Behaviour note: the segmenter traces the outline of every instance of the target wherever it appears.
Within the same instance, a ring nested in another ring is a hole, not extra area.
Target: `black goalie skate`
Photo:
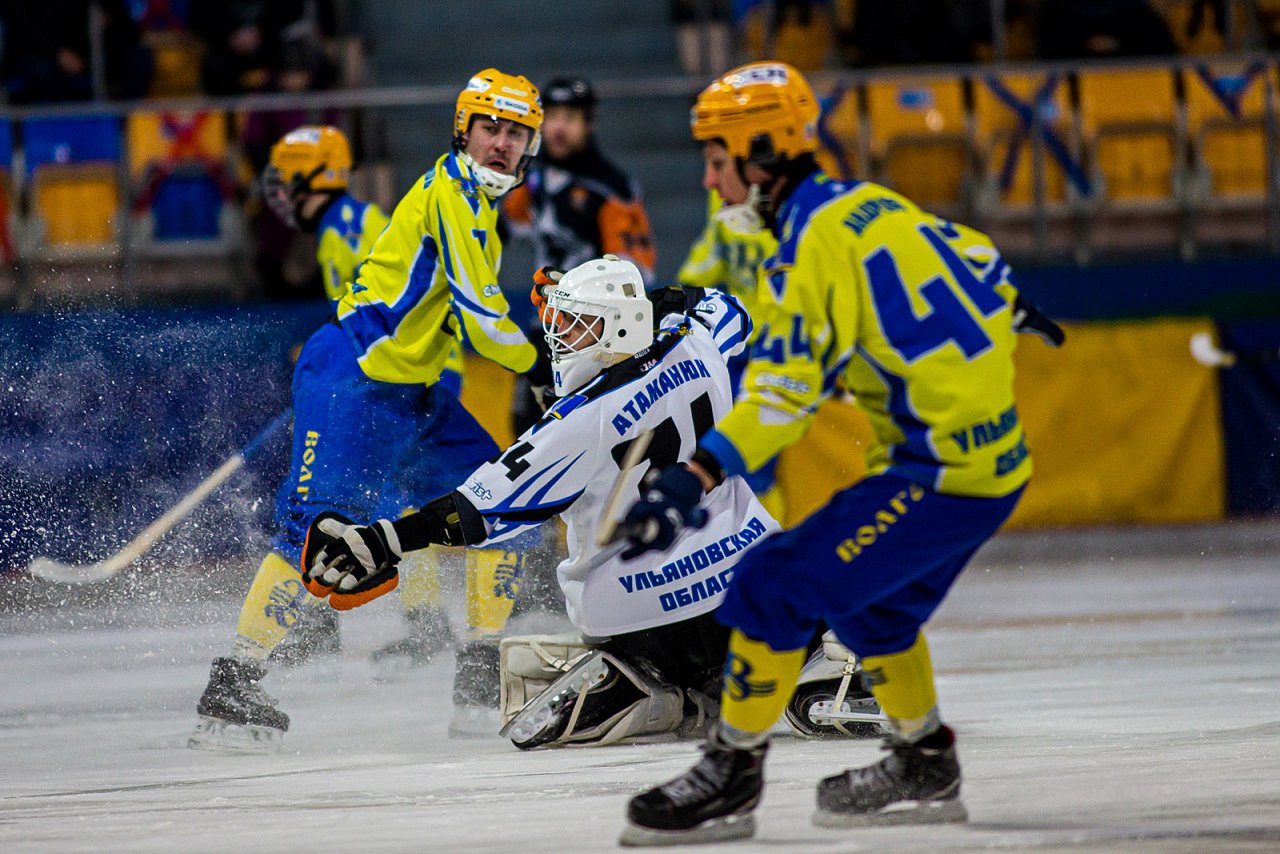
[[[721,740],[719,732],[714,730],[703,746],[703,756],[697,765],[680,777],[633,798],[628,806],[628,820],[619,841],[622,846],[638,847],[695,844],[749,838],[755,831],[753,811],[763,791],[763,765],[767,744],[751,749],[734,748]]]
[[[266,753],[278,750],[289,725],[289,717],[276,708],[276,702],[258,684],[265,675],[265,669],[259,663],[228,657],[214,659],[208,684],[197,705],[198,723],[188,743],[189,748],[227,752]]]
[[[877,764],[826,778],[819,783],[817,791],[818,808],[812,819],[815,824],[826,827],[855,827],[877,825],[927,824],[966,821],[967,813],[959,798],[961,775],[954,745],[954,733],[946,726],[921,743],[911,744],[888,739],[883,746],[891,751],[890,755]]]

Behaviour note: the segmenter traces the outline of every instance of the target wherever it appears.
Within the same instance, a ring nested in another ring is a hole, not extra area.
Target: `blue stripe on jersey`
[[[379,341],[393,334],[403,320],[417,305],[430,288],[434,277],[438,254],[434,241],[429,234],[423,236],[422,244],[411,266],[406,287],[394,304],[378,307],[374,304],[363,305],[341,320],[342,326],[360,354],[366,353]]]
[[[440,237],[442,245],[442,257],[444,262],[446,277],[454,300],[465,309],[475,315],[500,320],[503,316],[500,312],[494,311],[476,303],[463,294],[457,280],[453,258],[447,235],[447,228],[442,227]],[[437,213],[442,224],[445,220],[437,204]]]
[[[713,429],[701,437],[698,441],[698,446],[709,453],[719,462],[726,477],[735,475],[744,476],[748,473],[744,459],[733,444],[718,431]]]
[[[460,194],[472,210],[473,215],[478,216],[480,203],[478,186],[474,178],[464,176],[460,167],[458,154],[455,154],[445,160],[445,172],[452,178],[460,182]]]
[[[877,363],[863,347],[857,346],[857,352],[876,373],[887,387],[886,406],[894,422],[905,436],[903,442],[889,447],[890,458],[893,462],[891,469],[912,481],[936,489],[943,473],[941,464],[937,459],[929,442],[929,427],[915,413],[911,405],[904,380]]]
[[[544,485],[530,496],[530,500],[517,508],[516,503],[526,491],[530,490],[542,477],[565,460],[563,457],[545,467],[526,479],[524,483],[499,504],[480,511],[483,516],[496,516],[500,517],[513,511],[524,511],[544,509],[564,504],[564,500],[549,505],[541,503],[546,494],[572,467],[586,452],[582,451],[565,465]],[[581,495],[580,491],[569,500],[575,500]]]

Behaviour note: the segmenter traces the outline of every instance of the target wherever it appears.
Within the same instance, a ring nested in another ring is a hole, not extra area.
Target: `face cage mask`
[[[309,223],[302,222],[300,208],[311,192],[311,180],[325,170],[322,163],[309,175],[305,176],[297,172],[290,181],[286,182],[277,167],[269,165],[263,175],[263,192],[266,205],[287,225],[294,230],[303,230]]]
[[[573,299],[568,305],[547,306],[542,318],[542,325],[551,356],[555,392],[556,396],[564,396],[578,390],[615,360],[614,355],[604,345],[610,338],[608,316],[612,309]]]

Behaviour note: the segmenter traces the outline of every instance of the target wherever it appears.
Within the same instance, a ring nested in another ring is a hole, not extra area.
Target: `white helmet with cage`
[[[575,267],[541,292],[547,303],[542,310],[543,327],[551,355],[555,394],[562,397],[579,389],[608,366],[633,355],[650,346],[653,340],[653,308],[645,293],[643,277],[635,264],[612,255],[606,255]]]

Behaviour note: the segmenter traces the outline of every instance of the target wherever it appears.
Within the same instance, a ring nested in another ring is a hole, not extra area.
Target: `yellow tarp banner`
[[[1141,522],[1162,523],[1218,520],[1225,512],[1224,453],[1215,370],[1198,364],[1190,357],[1189,342],[1192,333],[1213,330],[1208,320],[1161,320],[1069,326],[1067,346],[1056,350],[1029,336],[1020,337],[1017,355],[1016,398],[1035,464],[1035,475],[1008,526],[1039,527]],[[787,508],[784,525],[793,526],[863,474],[861,454],[871,436],[866,418],[847,402],[827,401],[803,441],[783,452],[779,476]]]
[[[1222,518],[1225,512],[1225,463],[1216,371],[1192,360],[1188,344],[1193,333],[1213,331],[1210,320],[1167,319],[1152,321],[1068,326],[1068,342],[1058,351],[1024,335],[1017,354],[1016,396],[1036,471],[1009,525],[1013,526],[1065,526],[1106,523],[1210,521]]]

